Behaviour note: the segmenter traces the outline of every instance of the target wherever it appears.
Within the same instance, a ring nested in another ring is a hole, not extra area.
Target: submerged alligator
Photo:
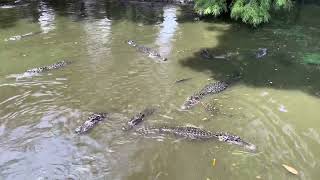
[[[141,134],[171,134],[176,136],[194,140],[206,140],[217,139],[218,141],[225,142],[231,144],[238,145],[244,147],[249,150],[253,151],[257,150],[255,145],[245,141],[238,136],[223,132],[213,132],[205,130],[200,128],[192,127],[183,127],[177,126],[179,127],[171,127],[151,128],[150,129],[142,128],[138,129],[137,132]]]
[[[181,107],[182,110],[186,110],[191,108],[200,102],[200,100],[204,98],[206,96],[211,94],[215,94],[219,93],[223,91],[233,82],[239,79],[241,77],[238,75],[234,77],[233,77],[226,81],[220,81],[208,84],[198,92],[191,96],[187,98],[187,99]]]
[[[141,112],[132,117],[126,124],[122,129],[122,130],[126,130],[126,131],[131,129],[133,128],[143,121],[144,121],[145,118],[153,114],[156,110],[155,108],[147,108],[145,109]]]
[[[71,61],[61,60],[63,61],[59,61],[53,64],[41,67],[30,69],[25,72],[29,73],[41,73],[46,71],[58,69],[63,67],[71,63]]]
[[[27,77],[31,77],[39,74],[40,73],[52,70],[59,69],[73,62],[65,60],[60,60],[62,61],[59,61],[53,64],[45,66],[40,67],[27,70],[25,73],[16,75],[13,77],[16,77],[16,79],[26,78]]]
[[[87,121],[85,121],[82,125],[77,128],[76,128],[75,132],[78,134],[82,134],[86,133],[93,128],[100,122],[104,120],[107,116],[107,113],[94,113],[89,116]]]
[[[150,57],[159,61],[167,61],[167,58],[163,57],[156,51],[148,47],[143,46],[139,45],[134,41],[132,40],[128,40],[127,43],[132,46],[136,48],[138,51],[147,55],[149,56],[147,57]]]
[[[239,52],[238,51],[234,52],[229,52],[222,54],[218,55],[214,55],[211,53],[210,53],[208,49],[204,49],[200,51],[200,56],[204,58],[205,59],[227,59],[231,57],[239,55]]]
[[[8,38],[4,39],[4,41],[15,41],[23,39],[23,38],[39,34],[42,32],[29,32],[31,33],[27,33],[22,35],[18,35],[12,36]]]

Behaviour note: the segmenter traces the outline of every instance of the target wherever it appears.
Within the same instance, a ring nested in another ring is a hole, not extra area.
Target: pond
[[[40,1],[20,2],[15,6],[0,6],[0,179],[126,179],[134,180],[147,179],[158,180],[165,179],[202,180],[233,179],[317,179],[320,174],[320,111],[320,68],[316,63],[320,50],[320,7],[316,5],[305,5],[291,15],[277,15],[277,19],[256,29],[234,22],[222,20],[197,19],[190,7],[168,4],[94,0],[76,1]],[[232,133],[258,146],[255,153],[238,146],[216,141],[195,141],[168,135],[147,136],[132,131],[124,132],[121,127],[133,116],[147,107],[156,107],[156,113],[145,120],[140,126],[195,126],[215,132],[219,131]],[[221,93],[208,96],[199,104],[187,111],[181,111],[181,106],[188,97],[210,83],[225,80],[235,72],[240,72],[241,79]],[[89,133],[84,135],[75,135],[75,129],[84,122],[92,112],[108,112],[110,117],[102,122]],[[55,63],[63,59],[73,62],[60,69],[41,73],[32,77],[20,77],[26,70]],[[128,45],[127,40],[133,40],[140,44],[155,49],[169,60],[160,63]],[[282,163],[298,169],[299,175],[291,174],[283,168]],[[267,54],[259,59],[255,56],[259,48],[267,48]],[[201,56],[203,50],[217,57],[208,59]],[[214,106],[216,111],[208,112],[204,109],[203,104]],[[186,78],[190,80],[179,83],[174,82]]]

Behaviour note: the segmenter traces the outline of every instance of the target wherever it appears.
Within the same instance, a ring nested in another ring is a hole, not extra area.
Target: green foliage
[[[292,5],[292,0],[195,0],[195,11],[201,15],[210,15],[217,16],[223,13],[230,13],[231,18],[236,20],[241,19],[245,23],[252,24],[250,25],[256,26],[262,23],[268,22],[271,19],[270,12],[273,9],[282,9],[280,8],[289,9]]]
[[[307,64],[311,64],[318,65],[320,64],[320,53],[310,53],[306,54],[303,58],[303,63]]]
[[[227,12],[227,5],[226,0],[197,0],[195,6],[196,12],[202,15],[204,14],[206,15],[210,14],[216,16],[217,16],[224,12]]]

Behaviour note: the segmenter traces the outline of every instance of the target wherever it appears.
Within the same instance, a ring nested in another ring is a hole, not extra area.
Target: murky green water
[[[320,7],[307,5],[302,8],[299,16],[290,16],[288,21],[277,21],[256,30],[235,23],[194,21],[191,13],[184,8],[170,5],[113,2],[105,1],[85,1],[50,3],[39,1],[16,7],[0,8],[0,179],[126,179],[135,180],[148,179],[152,180],[169,179],[197,180],[256,179],[318,179],[320,175],[320,124],[319,120],[320,94],[320,68],[316,65],[307,65],[302,62],[304,55],[320,53],[320,23],[318,18]],[[180,139],[170,136],[144,136],[131,132],[125,132],[121,130],[122,125],[136,113],[149,106],[155,106],[159,108],[158,112],[143,124],[150,126],[171,125],[191,125],[205,128],[209,130],[231,132],[256,145],[259,150],[255,153],[248,152],[240,147],[213,141],[200,142]],[[186,98],[210,82],[224,79],[235,71],[242,72],[243,79],[222,93],[208,97],[204,101],[217,107],[219,111],[211,116],[200,104],[188,112],[178,110]],[[91,113],[101,111],[112,113],[110,119],[102,123],[88,135],[78,136],[73,132]],[[15,80],[14,76],[32,68],[54,63],[61,59],[71,59],[73,63],[62,69],[44,73],[40,76]],[[165,63],[157,63],[125,44],[128,39],[136,40],[140,44],[155,48],[170,60]],[[199,57],[200,51],[205,48],[217,55],[231,55],[226,59],[207,60]],[[25,34],[31,32],[41,33],[14,41],[4,41],[12,36]],[[255,59],[255,53],[258,48],[268,48],[268,55],[260,59]],[[290,165],[299,171],[299,175],[295,176],[290,174],[280,165]],[[192,78],[191,80],[178,84],[173,83],[181,78]],[[212,159],[216,159],[216,166],[212,166]]]

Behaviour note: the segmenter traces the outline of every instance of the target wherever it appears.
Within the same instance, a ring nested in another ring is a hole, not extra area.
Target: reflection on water
[[[320,158],[319,98],[314,94],[320,90],[319,78],[319,67],[300,64],[301,53],[319,50],[319,24],[312,21],[314,14],[308,20],[304,19],[292,25],[285,25],[274,28],[272,24],[255,31],[232,23],[218,22],[201,22],[193,23],[193,18],[187,19],[180,7],[151,3],[128,2],[124,1],[83,0],[70,3],[62,1],[57,2],[31,1],[29,7],[22,6],[10,9],[0,9],[0,14],[9,13],[14,15],[1,17],[0,39],[27,32],[43,31],[43,34],[14,41],[0,41],[0,53],[0,179],[135,179],[255,179],[259,176],[263,179],[317,179],[319,174]],[[227,131],[257,145],[258,153],[252,153],[238,147],[214,141],[190,141],[170,136],[143,136],[133,132],[124,132],[120,129],[126,121],[143,109],[150,106],[158,107],[158,111],[144,122],[144,126],[161,126],[192,125],[215,131]],[[204,103],[211,104],[219,110],[214,114],[207,113],[201,104],[189,111],[183,112],[177,110],[186,98],[210,82],[225,78],[234,71],[241,71],[243,78],[224,92],[204,99]],[[52,64],[62,58],[67,58],[75,62],[64,68],[17,81],[6,77],[25,72],[28,69]],[[90,134],[79,136],[74,133],[74,129],[84,122],[91,112],[109,112],[111,117],[98,125]],[[160,53],[169,58],[168,63],[157,63],[125,44],[128,39],[135,39],[139,44],[161,49]],[[219,54],[234,51],[240,52],[227,59],[204,59],[198,56],[203,47],[210,48],[210,52]],[[256,60],[253,52],[260,47],[268,47],[268,54],[262,60]],[[300,175],[295,177],[282,168],[281,163],[295,167]],[[306,6],[303,12],[310,11],[319,13],[319,7]],[[191,78],[191,80],[175,85],[176,79]],[[212,159],[216,159],[216,165],[212,167]]]
[[[55,29],[55,14],[51,8],[47,6],[45,2],[41,1],[40,1],[38,10],[39,12],[39,16],[38,20],[40,25],[40,27],[43,33],[47,33]]]
[[[172,48],[172,44],[173,39],[172,39],[175,35],[176,29],[177,31],[178,23],[176,22],[177,14],[176,16],[177,11],[177,7],[173,6],[167,6],[169,7],[164,7],[163,12],[164,10],[163,17],[164,15],[164,20],[160,25],[160,29],[159,34],[156,40],[156,44],[159,45],[160,49],[160,54],[161,54],[165,57],[167,57],[170,53]]]
[[[93,61],[98,59],[101,58],[105,58],[105,56],[109,54],[110,55],[109,49],[107,44],[109,43],[111,36],[111,28],[112,22],[107,18],[103,18],[105,19],[95,20],[87,20],[87,21],[84,25],[84,29],[87,35],[88,53],[91,56],[96,58],[91,60],[93,60]]]

